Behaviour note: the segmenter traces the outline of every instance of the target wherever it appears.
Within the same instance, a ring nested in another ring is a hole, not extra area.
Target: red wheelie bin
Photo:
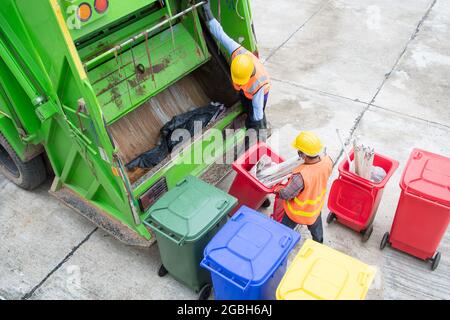
[[[240,208],[244,205],[252,209],[257,210],[262,206],[266,207],[270,206],[270,201],[267,199],[268,195],[273,194],[276,186],[268,187],[263,184],[250,173],[252,169],[265,154],[270,157],[274,163],[281,163],[285,160],[276,154],[263,142],[259,142],[248,149],[242,156],[233,163],[232,167],[236,171],[237,175],[229,190],[229,194],[238,199],[239,203],[236,208]],[[238,209],[233,210],[230,214],[232,217]]]
[[[342,224],[362,234],[362,241],[365,242],[369,239],[373,231],[373,223],[385,186],[399,165],[398,161],[389,158],[375,153],[374,160],[374,165],[383,168],[387,174],[381,182],[374,182],[363,178],[349,171],[349,163],[345,159],[339,166],[339,175],[338,179],[334,181],[331,188],[328,202],[328,206],[330,213],[327,218],[327,222],[331,223],[336,220]],[[351,160],[355,159],[353,151],[350,155]]]
[[[402,190],[393,223],[390,233],[385,233],[380,246],[382,250],[388,244],[397,249],[423,260],[430,261],[432,271],[438,267],[441,257],[441,253],[437,251],[440,242],[447,230],[450,219],[450,158],[414,148],[399,183]]]

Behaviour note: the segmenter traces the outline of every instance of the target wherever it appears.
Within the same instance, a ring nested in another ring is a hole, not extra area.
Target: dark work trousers
[[[254,116],[253,105],[252,100],[247,98],[241,89],[240,93],[240,97],[241,103],[244,107],[247,113],[246,127],[247,129],[252,128],[253,128],[255,123],[259,123],[259,121],[255,121]],[[264,97],[264,113],[267,104],[269,93],[267,93]],[[264,115],[263,121],[264,123],[264,129],[267,127],[265,113]]]
[[[323,231],[322,216],[321,213],[316,221],[313,225],[309,225],[307,226],[311,234],[314,241],[321,243],[323,243]],[[297,223],[291,220],[285,212],[282,222],[282,224],[292,229],[294,229],[297,225]]]
[[[244,91],[240,91],[240,97],[241,103],[245,109],[247,113],[247,118],[245,122],[246,129],[252,129],[256,130],[256,140],[265,142],[267,138],[267,132],[262,131],[260,130],[267,129],[267,122],[265,114],[265,109],[268,99],[268,94],[265,95],[264,100],[264,118],[260,121],[254,121],[254,113],[252,100],[247,98],[243,92]],[[252,144],[256,141],[251,141],[250,137],[247,135],[244,142],[245,150],[248,150]]]

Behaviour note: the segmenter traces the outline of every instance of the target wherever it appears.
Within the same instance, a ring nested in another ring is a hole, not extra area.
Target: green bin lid
[[[163,233],[176,242],[181,243],[187,241],[194,241],[198,239],[232,210],[237,203],[237,199],[220,190],[213,186],[206,183],[199,179],[189,175],[174,188],[165,194],[151,207],[149,215],[144,223],[158,233]]]

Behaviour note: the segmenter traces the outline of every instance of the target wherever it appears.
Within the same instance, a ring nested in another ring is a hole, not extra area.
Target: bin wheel
[[[385,248],[389,241],[389,236],[390,236],[389,232],[386,232],[383,237],[380,245],[380,250],[383,250]]]
[[[159,277],[163,277],[167,275],[168,274],[168,270],[163,266],[165,265],[161,265],[158,271],[158,275]]]
[[[206,284],[200,291],[199,296],[199,300],[201,301],[208,300],[212,292],[212,285],[210,284]]]
[[[270,199],[266,199],[263,203],[261,207],[263,208],[267,208],[270,207],[271,203]]]
[[[370,238],[373,232],[373,227],[371,224],[371,226],[362,232],[362,242],[367,242]]]
[[[330,224],[334,221],[335,221],[337,217],[336,216],[334,213],[330,212],[328,215],[326,220],[328,224]]]
[[[437,252],[435,256],[432,260],[431,270],[434,271],[436,270],[439,265],[441,258],[441,253],[439,252]]]

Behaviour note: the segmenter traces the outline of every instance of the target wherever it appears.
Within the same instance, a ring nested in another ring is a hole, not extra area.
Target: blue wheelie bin
[[[221,230],[217,233],[204,250],[204,258],[200,265],[211,271],[215,300],[272,300],[276,298],[276,290],[286,271],[288,254],[300,240],[300,234],[286,227],[258,212],[243,205]]]

